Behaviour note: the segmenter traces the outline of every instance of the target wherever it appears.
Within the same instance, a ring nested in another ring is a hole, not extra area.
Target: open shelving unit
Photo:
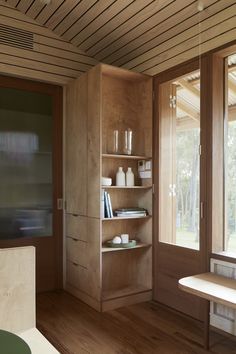
[[[67,116],[74,122],[67,122],[68,136],[68,156],[66,160],[70,163],[66,170],[71,172],[67,178],[67,188],[70,195],[69,202],[67,196],[67,211],[68,265],[66,289],[99,311],[104,311],[139,302],[151,300],[152,294],[152,180],[147,186],[142,184],[138,174],[138,160],[152,160],[152,79],[145,75],[102,64],[92,69],[70,85],[69,94],[74,99],[69,101]],[[113,210],[118,208],[139,207],[144,208],[148,211],[148,215],[144,217],[123,217],[101,218],[101,200],[103,189],[110,194]],[[133,131],[133,144],[132,155],[113,154],[110,148],[114,130],[121,132],[129,128]],[[106,242],[115,236],[123,233],[128,234],[130,238],[138,241],[136,246],[132,248],[112,248],[104,247]],[[116,172],[121,165],[125,171],[131,166],[135,179],[135,187],[119,187],[115,185]],[[102,186],[102,176],[112,178],[112,186]],[[76,159],[71,159],[71,155],[76,153]],[[78,166],[86,166],[85,171]],[[73,243],[70,239],[79,239]]]
[[[112,186],[102,186],[110,195],[113,209],[131,207],[142,207],[148,211],[148,215],[144,217],[124,217],[102,218],[101,231],[102,244],[113,237],[127,232],[131,239],[140,240],[134,248],[114,248],[102,247],[102,309],[109,309],[114,308],[120,304],[121,298],[123,304],[136,302],[150,299],[152,286],[152,230],[152,183],[146,186],[142,185],[138,172],[138,160],[152,160],[152,121],[151,82],[145,75],[139,75],[139,79],[133,80],[131,72],[127,77],[125,70],[117,69],[120,77],[115,77],[109,73],[109,67],[104,67],[102,83],[102,105],[103,109],[101,121],[102,140],[101,165],[101,176],[112,178]],[[113,130],[118,130],[119,134],[127,128],[133,130],[133,148],[132,155],[113,154],[108,149],[113,144],[108,140],[113,138]],[[115,178],[117,170],[121,165],[124,171],[131,167],[135,177],[135,187],[121,187],[115,186]]]

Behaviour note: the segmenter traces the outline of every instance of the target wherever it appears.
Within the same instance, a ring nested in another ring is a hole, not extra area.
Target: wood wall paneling
[[[26,50],[6,43],[7,39],[0,43],[0,72],[3,74],[18,76],[36,80],[45,81],[60,84],[65,84],[72,79],[79,76],[96,64],[96,60],[90,57],[46,28],[40,25],[36,22],[19,11],[10,7],[7,3],[0,1],[0,25],[7,26],[18,29],[33,33],[33,50]],[[26,3],[21,1],[19,5],[24,6],[24,11],[27,8]]]

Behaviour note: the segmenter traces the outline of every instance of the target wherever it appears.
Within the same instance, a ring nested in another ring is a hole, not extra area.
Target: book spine
[[[101,217],[102,219],[105,218],[105,195],[104,197],[105,193],[104,189],[102,189],[101,196]]]
[[[108,197],[107,194],[108,194],[105,190],[104,195],[105,199],[104,197],[105,203],[105,218],[110,218],[109,207],[108,201]]]
[[[108,193],[107,195],[108,199],[108,203],[109,209],[110,217],[113,218],[113,213],[111,201],[110,194]]]

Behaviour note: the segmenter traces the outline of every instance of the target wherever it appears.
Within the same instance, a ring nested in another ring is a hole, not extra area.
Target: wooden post
[[[210,301],[206,300],[205,310],[204,317],[204,348],[207,350],[209,350],[210,334]]]

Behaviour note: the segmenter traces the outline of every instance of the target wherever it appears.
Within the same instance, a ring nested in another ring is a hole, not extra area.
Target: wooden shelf
[[[149,185],[150,186],[101,186],[102,189],[150,189],[153,187]]]
[[[120,289],[114,290],[104,291],[102,297],[104,301],[113,299],[127,296],[144,292],[151,291],[151,289],[137,284],[138,285],[133,285],[125,287]]]
[[[102,154],[102,157],[105,158],[121,159],[125,159],[142,160],[149,160],[153,159],[151,157],[135,155],[128,155],[112,154]]]
[[[103,221],[113,221],[122,220],[137,219],[144,219],[151,218],[151,215],[146,215],[148,216],[135,217],[137,216],[129,217],[120,217],[106,218],[100,219]]]
[[[107,253],[111,252],[124,251],[136,249],[140,248],[144,248],[151,247],[151,245],[149,244],[142,243],[138,243],[136,246],[128,248],[118,247],[113,248],[111,247],[102,247],[102,253]]]

